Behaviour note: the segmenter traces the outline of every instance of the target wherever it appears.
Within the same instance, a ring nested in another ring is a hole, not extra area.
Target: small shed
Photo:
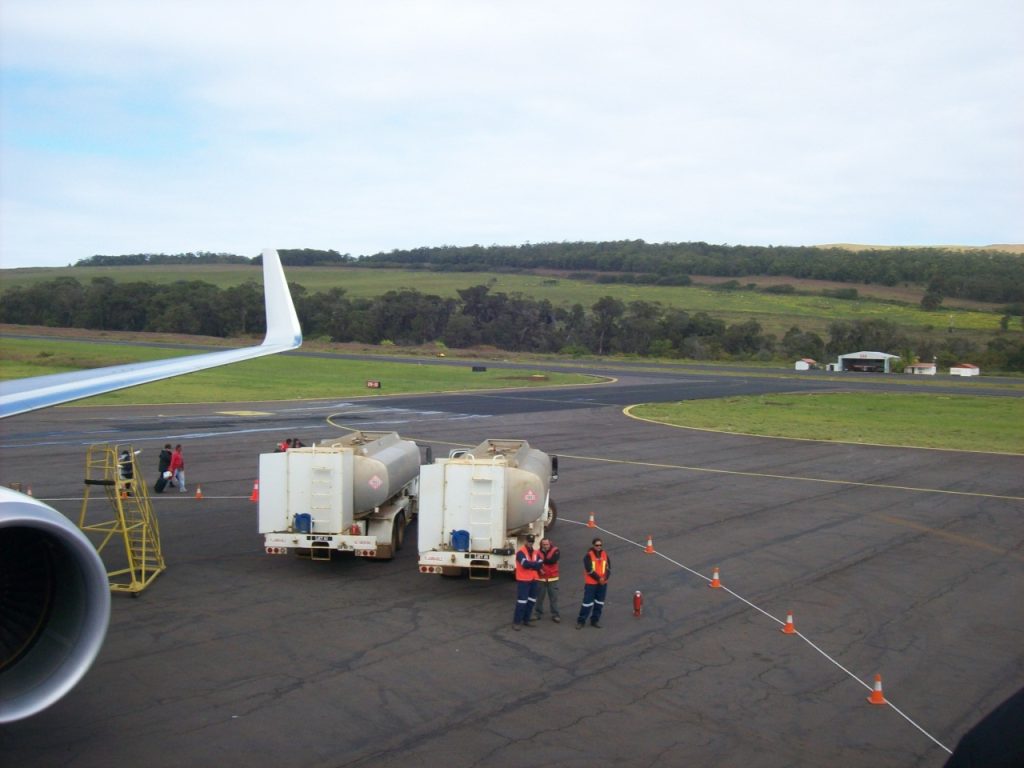
[[[978,366],[968,363],[957,363],[956,365],[951,367],[949,371],[951,375],[962,376],[977,376],[980,374],[980,370]]]
[[[837,370],[846,371],[891,373],[891,360],[899,359],[899,356],[882,352],[870,351],[862,351],[838,356]]]
[[[817,368],[817,363],[815,360],[808,358],[803,358],[795,362],[795,370],[808,370]]]
[[[936,375],[937,367],[935,363],[914,363],[914,364],[905,365],[904,372],[908,374],[923,375]]]

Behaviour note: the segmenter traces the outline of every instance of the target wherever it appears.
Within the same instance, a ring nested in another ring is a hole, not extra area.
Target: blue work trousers
[[[536,602],[537,588],[538,581],[534,580],[528,581],[517,581],[517,597],[513,623],[516,624],[522,624],[530,621],[533,609]]]
[[[577,622],[581,624],[586,623],[588,616],[592,624],[597,623],[601,616],[604,606],[605,599],[607,591],[607,584],[585,584],[582,602]]]

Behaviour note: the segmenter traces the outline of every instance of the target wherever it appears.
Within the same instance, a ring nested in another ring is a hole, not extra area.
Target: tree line
[[[203,252],[189,252],[177,254],[146,253],[119,255],[94,255],[76,262],[73,267],[94,267],[156,265],[183,265],[234,264],[262,265],[262,256],[251,258],[235,254]],[[291,266],[341,266],[353,264],[356,259],[350,255],[331,250],[307,249],[280,249],[279,255],[283,264]]]
[[[989,369],[1024,370],[1024,341],[1016,334],[995,336],[984,348],[965,336],[949,334],[946,338],[912,337],[889,321],[875,319],[831,322],[827,338],[793,325],[781,338],[766,332],[756,320],[729,324],[704,312],[690,312],[643,300],[624,302],[607,295],[589,306],[560,307],[516,293],[495,292],[483,284],[456,291],[459,298],[444,298],[410,289],[393,290],[373,298],[351,298],[342,287],[312,294],[298,284],[289,285],[305,337],[371,344],[420,345],[434,343],[453,348],[489,346],[508,351],[589,355],[619,354],[700,360],[766,360],[808,357],[819,361],[837,354],[867,349],[899,353],[905,361],[937,359],[941,366],[967,359]],[[265,333],[265,318],[262,289],[253,280],[225,289],[198,280],[159,285],[146,282],[115,283],[110,277],[94,278],[86,285],[67,276],[25,287],[13,286],[0,297],[0,322],[42,326],[192,334],[225,337]]]

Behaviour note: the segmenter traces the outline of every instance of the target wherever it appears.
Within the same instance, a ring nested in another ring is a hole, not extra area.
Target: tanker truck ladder
[[[136,595],[145,589],[166,567],[160,546],[157,519],[151,505],[146,484],[136,465],[135,452],[128,446],[94,445],[87,450],[85,487],[79,521],[79,528],[87,534],[102,534],[96,550],[102,555],[107,548],[107,571],[111,591],[123,591]],[[96,487],[104,488],[106,505],[100,505],[111,511],[115,517],[99,522],[87,522],[92,491]],[[116,540],[123,545],[123,560],[117,551],[116,545],[108,550],[107,545]]]
[[[335,493],[341,493],[334,486],[334,473],[330,464],[316,464],[317,455],[315,453],[311,467],[309,500],[310,524],[309,534],[314,532],[318,521],[322,524],[330,518],[332,499]],[[314,546],[309,549],[309,556],[311,560],[330,560],[332,553],[331,548]]]
[[[492,535],[494,496],[493,466],[474,464],[469,495],[469,525],[472,551],[477,552],[481,551],[490,552],[492,548]],[[489,560],[471,561],[469,568],[469,579],[489,580],[492,572]]]

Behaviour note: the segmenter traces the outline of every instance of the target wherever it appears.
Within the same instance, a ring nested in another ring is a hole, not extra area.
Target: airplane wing
[[[266,248],[263,252],[264,287],[267,318],[267,331],[264,341],[257,346],[192,355],[165,360],[131,364],[0,382],[0,419],[19,414],[108,392],[297,348],[302,344],[301,330],[277,251]]]
[[[89,539],[69,519],[43,502],[5,487],[0,487],[0,662],[0,725],[26,718],[53,704],[71,690],[88,670],[104,642],[110,612],[110,590],[106,568]],[[268,333],[258,346],[186,356],[174,359],[23,379],[0,384],[0,418],[6,417],[107,392],[296,348],[302,343],[301,331],[277,251],[263,250],[264,285]]]

